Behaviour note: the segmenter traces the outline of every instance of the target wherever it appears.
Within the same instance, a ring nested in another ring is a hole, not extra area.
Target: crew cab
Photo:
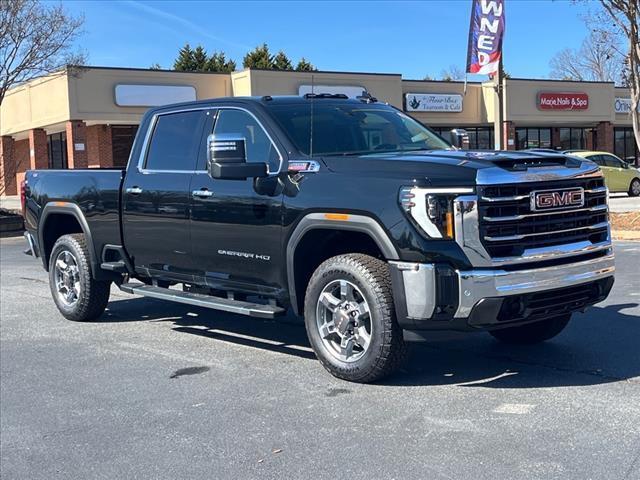
[[[78,322],[98,319],[107,306],[112,283],[128,293],[256,317],[270,318],[291,311],[303,317],[311,345],[322,364],[335,376],[354,382],[373,382],[393,372],[406,357],[407,341],[427,337],[432,330],[487,331],[500,341],[522,344],[546,341],[561,332],[573,314],[605,299],[613,285],[615,268],[608,220],[607,189],[596,163],[556,153],[460,151],[400,110],[371,98],[353,99],[331,94],[310,94],[300,97],[224,98],[149,109],[143,118],[126,169],[36,170],[27,172],[23,190],[28,253],[40,258],[49,275],[53,299],[64,317]]]

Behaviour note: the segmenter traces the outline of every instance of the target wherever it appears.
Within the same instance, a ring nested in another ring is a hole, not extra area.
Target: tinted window
[[[280,158],[278,153],[274,146],[265,132],[252,115],[244,111],[240,110],[229,109],[220,111],[214,127],[214,134],[225,134],[236,135],[245,138],[246,153],[248,162],[262,162],[268,164],[270,172],[277,172],[280,166]]]
[[[606,166],[611,167],[618,168],[622,168],[622,166],[620,160],[610,155],[603,155],[604,161]]]
[[[596,163],[596,164],[600,166],[604,166],[604,162],[601,155],[593,155],[585,157],[589,160]]]
[[[278,122],[298,149],[305,154],[322,155],[370,154],[375,153],[420,150],[446,149],[452,147],[433,132],[403,113],[388,106],[342,102],[336,103],[325,100],[313,101],[313,128],[311,128],[311,100],[305,103],[270,105],[269,108]]]
[[[145,168],[152,170],[180,170],[191,171],[195,169],[205,115],[203,111],[191,111],[158,116],[147,154]]]

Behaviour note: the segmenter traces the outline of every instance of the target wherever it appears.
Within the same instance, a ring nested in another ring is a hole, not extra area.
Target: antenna
[[[313,131],[314,109],[314,96],[315,98],[314,91],[314,75],[312,72],[311,79],[311,90],[312,96],[310,99],[310,140],[309,155],[312,159],[313,155]]]

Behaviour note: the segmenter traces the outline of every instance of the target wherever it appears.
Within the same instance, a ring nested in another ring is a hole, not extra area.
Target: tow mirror
[[[463,129],[453,129],[450,131],[451,137],[451,142],[456,148],[461,149],[465,149],[465,150],[469,149],[469,137],[467,131]]]
[[[218,135],[212,134],[207,137],[207,155],[208,173],[212,178],[221,179],[230,179],[241,180],[249,178],[263,177],[267,176],[267,167],[266,163],[247,163],[246,156],[246,142],[245,138],[239,135],[231,134]]]

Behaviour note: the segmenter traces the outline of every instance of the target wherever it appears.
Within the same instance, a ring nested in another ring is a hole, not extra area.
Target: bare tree
[[[0,0],[0,105],[7,91],[13,86],[30,80],[36,77],[57,71],[69,64],[85,64],[85,54],[72,52],[73,42],[81,32],[81,28],[84,21],[83,16],[75,17],[68,13],[61,4],[57,5],[45,4],[35,0]]]
[[[449,81],[464,80],[465,76],[464,70],[459,67],[455,65],[451,65],[446,69],[442,70],[441,75],[442,80]]]
[[[609,36],[604,36],[596,32],[593,32],[585,39],[579,49],[566,48],[558,52],[550,61],[550,77],[559,79],[585,81],[604,81],[619,84],[623,83],[624,57],[617,49],[615,44],[611,42]]]
[[[631,109],[630,113],[637,147],[640,149],[640,28],[640,0],[598,0],[603,10],[593,15],[591,23],[595,32],[605,37],[617,38],[623,46],[619,51],[624,58],[627,66],[626,77],[631,94]]]

